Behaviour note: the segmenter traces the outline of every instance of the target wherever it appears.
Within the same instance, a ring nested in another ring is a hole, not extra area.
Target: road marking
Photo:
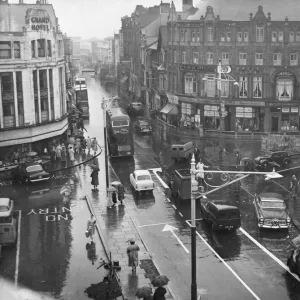
[[[18,283],[19,265],[20,248],[21,230],[21,210],[19,210],[18,225],[18,233],[17,244],[16,259],[15,276],[15,287],[17,287]]]
[[[162,231],[164,232],[166,231],[170,231],[180,244],[186,252],[186,253],[190,253],[189,251],[183,243],[179,238],[174,232],[174,230],[178,230],[179,229],[170,225],[166,224],[163,229]]]
[[[174,205],[172,205],[175,210],[177,210],[177,207]]]
[[[272,258],[283,268],[290,274],[299,282],[300,282],[300,278],[295,274],[290,271],[288,266],[287,266],[279,259],[262,245],[257,241],[247,232],[242,228],[239,228],[240,231],[246,236],[255,244],[262,250]]]
[[[169,188],[168,186],[164,181],[157,173],[158,172],[162,172],[162,169],[160,168],[155,168],[153,169],[148,169],[152,171],[153,171],[154,174],[163,186],[165,188]]]
[[[180,211],[179,214],[182,218],[183,216],[181,212]]]
[[[168,197],[167,200],[168,202],[172,202],[171,201]]]
[[[231,272],[240,282],[253,296],[255,299],[260,300],[260,299],[255,293],[241,278],[224,260],[208,243],[200,234],[197,230],[196,233],[200,238],[206,245],[215,255]],[[191,227],[191,224],[187,221],[186,221],[190,227]]]
[[[178,223],[176,222],[167,222],[163,223],[159,223],[149,224],[141,225],[137,226],[138,228],[149,227],[153,226],[164,225],[172,223]]]

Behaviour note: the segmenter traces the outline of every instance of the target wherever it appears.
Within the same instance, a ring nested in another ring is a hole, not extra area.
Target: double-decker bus
[[[133,137],[132,126],[130,118],[124,109],[118,107],[114,107],[106,110],[106,117],[107,137],[109,154],[111,157],[130,156],[134,155],[134,146]]]
[[[76,79],[75,80],[75,88],[74,86],[76,96],[76,100],[78,105],[82,110],[82,116],[85,118],[89,118],[89,111],[88,94],[86,82],[85,78],[78,78]]]

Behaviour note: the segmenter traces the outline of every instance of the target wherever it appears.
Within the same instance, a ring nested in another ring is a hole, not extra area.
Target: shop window
[[[263,53],[256,53],[255,56],[255,64],[258,65],[263,65]]]
[[[236,131],[246,131],[244,132],[250,131],[250,132],[254,131],[259,130],[259,111],[258,107],[257,109],[250,107],[236,107],[236,124],[235,122]]]
[[[14,58],[18,58],[22,57],[20,55],[20,42],[15,42],[13,43],[14,51]]]
[[[221,97],[228,97],[229,95],[229,81],[225,80],[227,81],[222,80],[221,83]]]
[[[204,123],[205,129],[217,130],[219,129],[220,121],[219,106],[209,105],[204,105]]]
[[[190,94],[195,95],[197,92],[197,78],[192,75],[187,75],[184,77],[185,81],[185,94]]]
[[[182,52],[182,63],[186,63],[186,52]]]
[[[208,27],[207,30],[207,41],[209,42],[213,42],[214,38],[214,29],[212,27]]]
[[[299,30],[296,34],[296,41],[299,42],[300,40],[300,34]]]
[[[244,42],[248,42],[249,36],[248,32],[246,30],[244,33]]]
[[[32,58],[35,58],[36,56],[36,41],[34,40],[32,41],[31,42],[31,52]]]
[[[206,96],[209,97],[215,97],[216,95],[216,81],[214,77],[214,75],[205,75],[206,80],[205,81],[205,88]]]
[[[39,39],[37,40],[38,50],[38,57],[45,57],[45,39]]]
[[[214,56],[212,52],[207,52],[207,64],[213,64],[213,56]]]
[[[280,66],[282,63],[282,54],[280,53],[274,53],[273,56],[273,64],[277,66]]]
[[[284,38],[284,34],[283,31],[279,31],[278,34],[278,40],[279,42],[283,42]]]
[[[50,57],[52,56],[52,51],[51,40],[47,40],[47,56]]]
[[[299,114],[298,107],[292,107],[291,109],[287,107],[288,108],[282,108],[281,121],[281,130],[284,131],[298,131],[299,125]]]
[[[243,38],[243,33],[242,32],[238,32],[237,35],[237,40],[238,42],[242,42]]]
[[[262,98],[262,77],[253,77],[253,98]]]
[[[225,42],[226,38],[225,39],[225,34],[223,31],[221,34],[221,40],[220,38],[221,42]]]
[[[178,52],[174,51],[174,63],[177,63],[177,53]]]
[[[40,88],[41,90],[46,89],[47,89],[47,71],[45,70],[40,70],[39,73],[39,78]]]
[[[14,116],[15,112],[14,107],[14,103],[7,103],[3,102],[3,116],[5,117]]]
[[[247,54],[245,53],[239,53],[239,64],[242,65],[246,65],[247,63]]]
[[[279,78],[277,79],[276,90],[276,95],[278,100],[284,101],[288,101],[292,99],[293,97],[293,79],[291,78]]]
[[[272,32],[272,42],[277,42],[277,32],[273,31],[275,32]]]
[[[225,52],[223,52],[222,55],[222,64],[228,65],[229,63],[229,53]]]
[[[242,98],[247,98],[248,96],[248,78],[243,76],[244,77],[240,77],[239,88],[239,97]]]
[[[194,116],[194,107],[191,103],[187,103],[183,102],[181,104],[181,119],[183,123],[183,126],[190,126],[192,121],[191,118],[193,114]]]
[[[192,33],[192,41],[195,42],[196,40],[196,33],[194,30]]]
[[[290,32],[289,36],[289,40],[290,42],[294,42],[295,40],[295,33],[294,32]]]
[[[0,59],[8,59],[12,58],[11,49],[11,42],[8,42],[0,41]]]
[[[1,77],[1,89],[3,94],[12,94],[14,93],[13,82],[13,77],[12,73],[0,73]]]
[[[296,53],[291,53],[290,56],[290,65],[293,66],[298,65],[298,54]]]
[[[264,40],[264,27],[262,26],[257,26],[256,29],[256,41],[259,42],[263,42]]]
[[[199,52],[193,52],[193,62],[194,64],[198,64],[199,62]]]

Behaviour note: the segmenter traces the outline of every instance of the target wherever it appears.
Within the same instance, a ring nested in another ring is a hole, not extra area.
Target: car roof
[[[134,171],[136,175],[150,175],[150,172],[147,170],[136,170]]]
[[[236,206],[230,205],[224,200],[212,200],[211,202],[219,211],[226,210],[238,210],[240,209]]]
[[[0,206],[9,206],[10,198],[0,198]]]
[[[275,201],[273,200],[279,201],[277,200],[281,201],[284,201],[282,195],[277,193],[262,193],[258,196],[260,197],[262,201]]]

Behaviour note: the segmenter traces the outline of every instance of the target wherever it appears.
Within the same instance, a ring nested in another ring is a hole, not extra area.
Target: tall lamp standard
[[[191,276],[192,274],[191,281],[191,300],[197,300],[197,280],[196,276],[197,276],[196,272],[197,268],[196,263],[197,263],[196,256],[196,197],[199,196],[199,187],[196,178],[197,173],[201,172],[202,173],[208,173],[212,175],[217,173],[222,174],[226,174],[229,178],[229,174],[258,175],[266,175],[266,180],[282,178],[283,176],[273,170],[272,172],[264,172],[230,171],[218,171],[196,170],[196,165],[194,153],[191,160],[191,167],[190,171],[191,177]],[[208,193],[201,193],[201,199],[205,199]],[[233,180],[232,183],[236,182],[236,180]],[[220,186],[221,189],[225,186]],[[230,182],[226,185],[230,185]]]

